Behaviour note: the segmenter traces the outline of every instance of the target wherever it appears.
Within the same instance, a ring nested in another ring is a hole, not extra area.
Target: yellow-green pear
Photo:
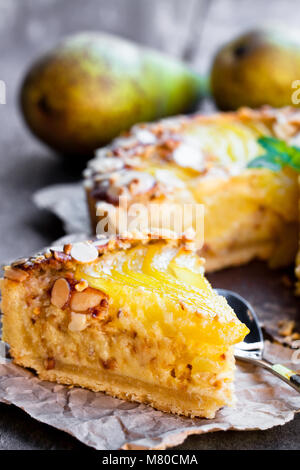
[[[267,104],[277,108],[288,105],[300,106],[300,92],[296,92],[300,85],[297,81],[300,77],[300,33],[288,31],[267,29],[249,32],[228,43],[217,52],[212,66],[210,83],[213,96],[218,107],[224,110],[234,110],[241,106],[249,106],[255,108]]]

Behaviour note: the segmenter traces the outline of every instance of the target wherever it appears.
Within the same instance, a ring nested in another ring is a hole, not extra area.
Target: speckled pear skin
[[[266,29],[250,32],[241,36],[222,47],[217,53],[213,63],[211,74],[211,90],[218,107],[223,110],[234,110],[242,106],[256,108],[266,104],[276,107],[292,105],[292,94],[298,90],[292,89],[292,82],[299,79],[300,73],[300,40],[293,32],[270,30]],[[298,100],[300,97],[300,93],[298,93]]]
[[[148,121],[171,115],[193,111],[200,97],[202,84],[201,79],[180,62],[150,49],[140,47],[130,42],[110,35],[98,33],[81,33],[68,38],[30,67],[23,82],[20,93],[21,108],[26,122],[33,133],[45,143],[57,151],[71,156],[90,157],[95,149],[106,144],[122,131],[129,129],[135,122]]]

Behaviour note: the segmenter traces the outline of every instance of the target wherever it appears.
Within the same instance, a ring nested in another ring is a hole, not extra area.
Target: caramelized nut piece
[[[20,269],[14,268],[9,268],[5,270],[4,275],[7,279],[15,281],[20,282],[24,281],[28,276],[28,273],[25,271]]]
[[[102,299],[106,297],[106,295],[100,291],[92,288],[88,288],[81,292],[76,292],[72,295],[70,303],[71,309],[76,312],[84,312],[99,305]]]
[[[75,312],[84,312],[89,309],[95,307],[100,304],[101,300],[106,297],[106,294],[98,290],[89,287],[82,292],[76,292],[72,295],[70,304],[71,308]]]
[[[91,310],[91,314],[93,318],[96,318],[101,317],[102,320],[106,319],[107,322],[108,320],[108,311],[109,303],[107,299],[108,298],[102,298],[102,299],[99,305],[98,305],[92,309]]]
[[[69,284],[67,280],[63,278],[58,278],[55,282],[52,289],[51,296],[51,301],[52,305],[57,306],[55,307],[62,308],[66,304],[69,298],[70,292],[70,288]]]
[[[285,319],[278,322],[279,330],[279,335],[285,337],[289,336],[292,334],[295,327],[295,321]]]
[[[70,331],[77,332],[81,331],[85,329],[87,325],[87,318],[86,314],[83,314],[71,312],[71,320],[68,326],[68,328]]]
[[[53,251],[52,254],[53,252],[54,259],[60,262],[60,263],[64,263],[69,260],[68,255],[65,254],[65,253],[58,251]]]
[[[72,247],[72,244],[65,244],[63,248],[65,254],[69,255],[71,251]]]
[[[90,243],[85,243],[81,242],[83,243],[77,243],[72,246],[71,253],[70,253],[73,259],[80,263],[89,263],[95,261],[98,257],[98,251],[96,247]]]

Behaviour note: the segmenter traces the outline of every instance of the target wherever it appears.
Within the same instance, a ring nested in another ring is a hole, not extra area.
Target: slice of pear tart
[[[103,391],[115,397],[147,404],[163,411],[189,416],[213,418],[217,410],[234,402],[233,385],[235,364],[233,352],[234,344],[240,342],[248,332],[247,327],[240,322],[223,297],[217,295],[204,276],[203,260],[194,251],[192,241],[184,237],[179,238],[170,233],[160,238],[151,233],[134,240],[130,235],[66,245],[61,249],[52,249],[39,256],[15,262],[5,268],[4,278],[1,282],[3,321],[3,340],[8,343],[15,363],[35,370],[41,379]]]
[[[259,110],[241,109],[236,112],[218,113],[211,115],[180,116],[154,123],[136,125],[125,136],[116,139],[107,147],[98,150],[94,159],[89,162],[85,174],[85,184],[92,223],[95,228],[105,214],[111,214],[111,218],[122,221],[123,206],[129,207],[136,202],[146,205],[157,203],[156,220],[161,219],[162,226],[177,231],[170,220],[159,213],[166,214],[174,204],[203,204],[205,209],[204,224],[204,244],[200,253],[206,260],[206,270],[210,271],[230,266],[243,264],[254,258],[266,260],[273,266],[283,266],[294,262],[297,250],[298,224],[298,197],[297,172],[287,167],[279,171],[273,171],[269,168],[247,168],[250,161],[263,154],[264,150],[257,140],[261,137],[274,137],[285,141],[292,145],[299,145],[300,127],[300,112],[295,108],[273,109],[266,107]],[[197,216],[186,219],[187,227],[192,225],[197,230]],[[99,224],[97,233],[102,232]],[[120,205],[120,195],[124,203]]]

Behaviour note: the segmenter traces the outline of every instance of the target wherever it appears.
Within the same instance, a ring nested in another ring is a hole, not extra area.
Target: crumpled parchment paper
[[[18,406],[34,418],[71,434],[87,445],[100,450],[127,449],[162,449],[181,444],[188,435],[223,430],[264,430],[277,425],[281,425],[293,419],[295,412],[300,409],[300,395],[286,384],[266,371],[248,364],[238,365],[235,378],[237,401],[235,408],[226,407],[219,411],[214,419],[191,419],[168,414],[155,410],[149,406],[126,402],[108,396],[103,393],[97,393],[75,387],[73,388],[39,380],[32,372],[8,362],[0,366],[0,401]],[[294,351],[279,345],[266,343],[266,357],[275,362],[280,362],[291,367],[291,356]]]

